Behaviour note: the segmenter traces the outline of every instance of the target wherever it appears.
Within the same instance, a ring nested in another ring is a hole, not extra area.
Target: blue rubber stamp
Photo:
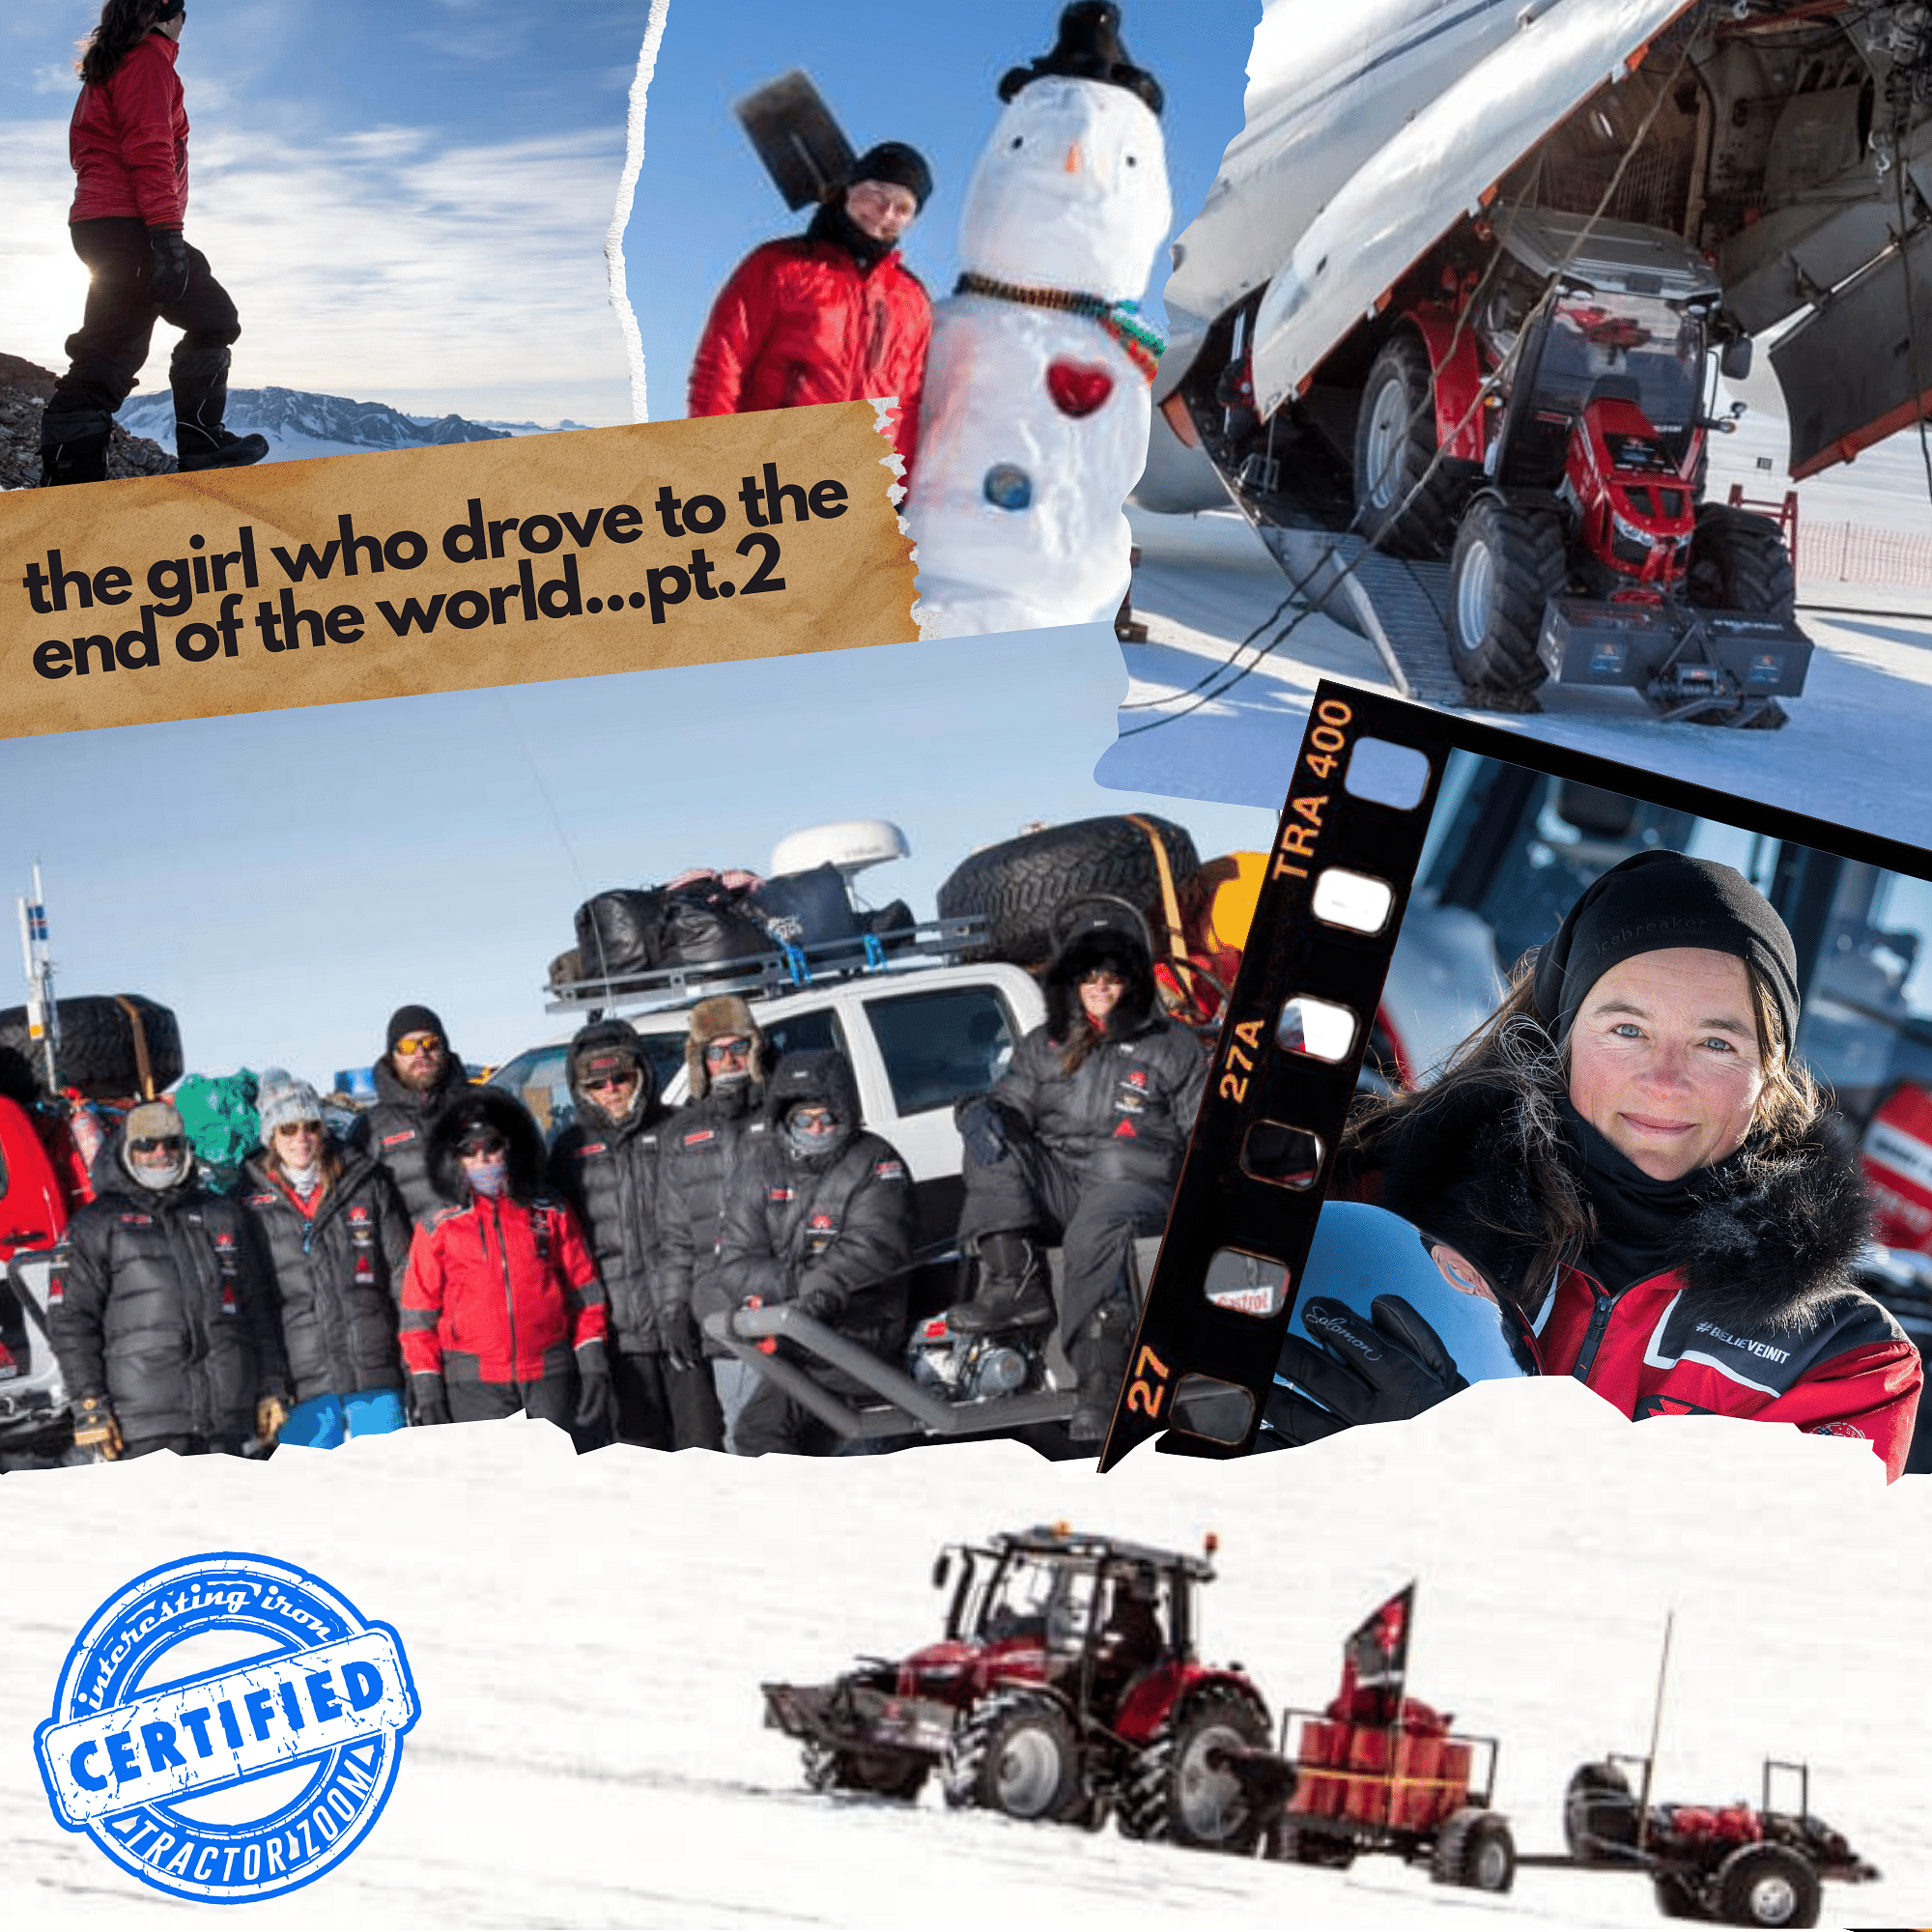
[[[292,1564],[251,1554],[218,1551],[149,1570],[100,1606],[73,1643],[54,1694],[53,1716],[36,1728],[36,1753],[54,1815],[144,1883],[184,1898],[222,1903],[272,1897],[311,1883],[350,1855],[375,1823],[398,1776],[403,1741],[420,1710],[402,1645],[392,1627],[367,1619],[321,1578]]]

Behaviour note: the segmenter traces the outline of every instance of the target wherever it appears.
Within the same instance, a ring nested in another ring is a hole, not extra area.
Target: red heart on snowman
[[[1094,412],[1108,400],[1114,385],[1113,378],[1103,367],[1062,359],[1049,364],[1046,377],[1048,390],[1054,404],[1063,413],[1077,419]]]

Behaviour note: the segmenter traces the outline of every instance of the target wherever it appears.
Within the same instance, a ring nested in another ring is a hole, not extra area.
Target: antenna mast
[[[41,868],[38,860],[33,867],[32,895],[16,897],[20,927],[30,1039],[39,1045],[43,1056],[45,1084],[49,1093],[58,1092],[58,1019]]]

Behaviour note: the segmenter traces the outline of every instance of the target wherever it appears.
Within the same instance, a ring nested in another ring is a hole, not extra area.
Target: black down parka
[[[310,1216],[270,1174],[266,1153],[247,1161],[237,1191],[266,1276],[274,1285],[296,1401],[404,1386],[397,1332],[397,1311],[412,1228],[393,1180],[366,1151],[337,1151],[347,1163],[340,1178],[330,1182]]]
[[[55,1257],[49,1287],[49,1335],[71,1396],[106,1395],[129,1447],[157,1438],[196,1436],[218,1444],[254,1435],[255,1406],[264,1395],[288,1393],[288,1377],[272,1288],[264,1275],[239,1203],[205,1192],[193,1174],[167,1191],[149,1190],[127,1175],[115,1141],[95,1167],[98,1197],[77,1211]]]
[[[395,1073],[386,1055],[375,1062],[373,1076],[378,1097],[358,1118],[354,1145],[365,1149],[389,1171],[412,1221],[447,1206],[431,1179],[428,1165],[428,1139],[433,1122],[451,1100],[469,1090],[462,1063],[451,1050],[443,1080],[426,1094],[407,1086]]]
[[[905,1163],[888,1142],[859,1126],[860,1103],[850,1066],[838,1051],[798,1052],[783,1059],[769,1085],[763,1117],[748,1134],[725,1207],[719,1252],[719,1281],[733,1307],[755,1295],[766,1306],[801,1301],[816,1319],[883,1358],[894,1359],[904,1344],[914,1233],[914,1192]],[[782,1125],[787,1110],[805,1100],[825,1103],[846,1126],[830,1151],[805,1158],[792,1150]],[[813,1363],[812,1373],[827,1388],[855,1393],[851,1379]]]
[[[747,1150],[749,1130],[761,1122],[762,1091],[748,1081],[717,1092],[675,1112],[659,1129],[658,1228],[661,1250],[660,1292],[667,1305],[687,1304],[700,1327],[709,1315],[738,1303],[720,1268],[718,1248],[725,1208]],[[707,1354],[723,1352],[707,1340]]]
[[[582,1223],[608,1295],[614,1346],[627,1354],[660,1353],[664,1346],[656,1312],[658,1274],[657,1201],[660,1124],[668,1112],[658,1103],[655,1073],[634,1029],[620,1019],[588,1026],[573,1040],[567,1065],[576,1117],[550,1151],[549,1182],[570,1202]],[[578,1085],[582,1062],[590,1053],[617,1047],[630,1051],[640,1072],[639,1101],[626,1121],[616,1124]]]

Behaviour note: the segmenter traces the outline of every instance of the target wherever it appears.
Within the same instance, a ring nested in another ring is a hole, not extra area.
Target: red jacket
[[[456,1374],[493,1383],[531,1382],[558,1368],[557,1351],[605,1340],[609,1312],[598,1271],[576,1216],[564,1203],[545,1198],[531,1203],[481,1195],[463,1208],[451,1207],[418,1224],[414,1234],[401,1296],[401,1339],[405,1365],[412,1374]]]
[[[1853,1288],[1840,1289],[1804,1304],[1795,1322],[1738,1321],[1733,1328],[1699,1314],[1687,1295],[1683,1271],[1662,1273],[1610,1297],[1590,1275],[1567,1268],[1537,1331],[1545,1373],[1573,1375],[1635,1420],[1663,1414],[1713,1413],[1792,1424],[1804,1432],[1867,1439],[1893,1480],[1901,1473],[1913,1435],[1924,1370],[1917,1349],[1880,1303]]]
[[[151,227],[183,227],[188,192],[187,137],[189,129],[182,85],[175,71],[179,45],[165,35],[153,31],[128,53],[104,85],[83,85],[71,121],[70,154],[78,187],[70,213],[70,223],[107,217],[136,217]]]
[[[894,251],[864,275],[850,251],[835,242],[796,238],[764,244],[743,261],[715,301],[694,359],[689,387],[689,414],[695,417],[897,395],[895,442],[909,472],[916,445],[921,392],[931,326],[931,304],[923,287]]]

